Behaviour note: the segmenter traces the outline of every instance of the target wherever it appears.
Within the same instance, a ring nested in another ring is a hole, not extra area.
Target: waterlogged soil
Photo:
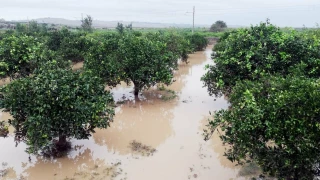
[[[197,52],[190,55],[189,64],[180,64],[175,76],[175,82],[168,87],[160,88],[151,88],[135,98],[132,92],[134,87],[122,84],[111,90],[117,103],[115,119],[110,128],[102,130],[97,129],[95,134],[88,140],[79,140],[71,139],[72,149],[64,158],[49,159],[33,155],[29,156],[25,151],[26,145],[22,143],[16,145],[12,134],[6,138],[0,138],[0,178],[5,180],[18,179],[43,180],[98,179],[106,180],[110,179],[121,180],[178,180],[197,179],[206,180],[217,179],[221,180],[238,179],[244,179],[238,175],[239,167],[227,160],[223,155],[225,149],[220,140],[217,133],[208,141],[204,141],[202,134],[209,117],[209,111],[213,111],[228,107],[228,103],[223,97],[217,99],[209,96],[200,79],[205,72],[204,66],[212,62],[210,57],[212,46],[209,46],[205,51]],[[11,117],[3,111],[0,115],[1,120],[6,120]]]

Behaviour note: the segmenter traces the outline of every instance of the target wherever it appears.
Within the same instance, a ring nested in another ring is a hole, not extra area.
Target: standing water
[[[135,98],[132,92],[133,87],[121,85],[111,90],[119,106],[116,109],[116,117],[110,128],[102,130],[98,129],[89,140],[71,140],[73,149],[63,158],[50,159],[37,156],[29,155],[24,151],[26,147],[23,143],[16,145],[14,141],[13,135],[0,139],[0,179],[21,179],[40,180],[94,179],[163,180],[174,180],[197,179],[206,180],[217,179],[222,180],[237,179],[239,169],[232,163],[227,160],[223,155],[225,149],[216,133],[209,142],[204,141],[202,134],[210,112],[228,107],[227,101],[223,98],[216,99],[209,96],[200,79],[205,72],[204,66],[212,62],[210,57],[212,52],[210,46],[204,51],[191,54],[189,58],[189,64],[181,64],[175,76],[175,82],[161,91],[157,89],[151,89]],[[2,111],[0,120],[6,120],[11,117]],[[173,96],[172,91],[176,93],[177,97]]]

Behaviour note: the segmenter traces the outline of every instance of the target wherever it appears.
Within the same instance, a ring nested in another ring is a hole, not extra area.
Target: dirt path
[[[89,179],[148,180],[180,180],[195,179],[208,180],[217,179],[221,180],[236,179],[239,169],[223,156],[224,147],[216,134],[208,143],[203,140],[202,133],[208,118],[209,112],[228,107],[227,101],[223,98],[216,99],[209,96],[200,79],[205,72],[204,65],[211,63],[210,56],[212,47],[208,47],[206,51],[196,53],[189,56],[189,65],[181,64],[175,78],[175,82],[167,88],[176,92],[177,97],[169,100],[160,95],[169,90],[161,91],[152,88],[135,99],[132,93],[133,88],[125,85],[120,85],[112,89],[113,95],[119,106],[116,109],[116,117],[114,122],[108,130],[99,130],[88,140],[72,140],[73,149],[66,157],[53,160],[44,159],[31,155],[31,161],[27,160],[29,155],[24,152],[25,144],[20,144],[16,148],[12,137],[0,140],[0,163],[4,162],[6,173],[5,179],[15,179],[21,176],[31,180]],[[7,114],[2,113],[0,117],[4,119],[8,118]]]

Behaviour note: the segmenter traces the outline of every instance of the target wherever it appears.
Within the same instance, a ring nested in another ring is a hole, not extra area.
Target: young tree
[[[10,113],[14,118],[8,122],[15,128],[16,141],[26,141],[28,148],[28,152],[35,153],[52,143],[58,138],[55,144],[58,150],[63,150],[66,146],[68,137],[80,139],[86,139],[93,133],[95,128],[107,128],[112,120],[114,115],[113,98],[111,94],[107,91],[99,78],[87,72],[82,73],[74,72],[70,69],[62,69],[57,66],[55,61],[47,63],[39,69],[38,73],[32,76],[14,81],[1,89],[1,100],[0,106]]]
[[[213,24],[212,25],[210,28],[210,31],[213,32],[219,32],[223,31],[227,28],[227,24],[223,21],[219,20],[220,21],[217,21]]]
[[[237,83],[229,97],[231,105],[230,109],[218,111],[209,125],[211,131],[206,135],[211,135],[215,128],[219,127],[222,131],[220,136],[224,144],[230,145],[230,148],[225,152],[228,159],[234,162],[235,161],[241,164],[250,161],[258,163],[263,169],[267,173],[280,179],[314,179],[315,175],[320,175],[320,119],[320,84],[318,79],[313,79],[300,76],[288,76],[285,78],[278,76],[276,77],[267,77],[263,78],[258,81],[242,81]]]
[[[134,30],[133,29],[132,23],[131,23],[127,25],[126,28],[126,29],[130,30]]]
[[[86,57],[85,64],[85,68],[103,79],[108,85],[113,86],[117,85],[120,81],[124,81],[130,85],[131,81],[134,85],[134,94],[137,96],[140,91],[144,88],[148,88],[160,82],[166,84],[170,84],[173,77],[173,73],[177,68],[177,64],[179,56],[175,53],[169,50],[165,42],[152,40],[144,36],[135,36],[134,33],[125,33],[123,34],[110,35],[93,41],[96,45],[89,49],[89,53]]]
[[[193,51],[200,51],[204,50],[207,46],[208,44],[208,40],[205,38],[206,37],[197,33],[193,34],[190,34],[185,37],[189,40],[189,41],[193,49]]]
[[[110,86],[115,86],[120,83],[121,80],[124,80],[125,74],[123,71],[123,68],[121,64],[121,61],[117,59],[119,46],[118,42],[120,38],[119,34],[108,34],[103,36],[98,36],[92,39],[91,40],[92,46],[87,51],[87,55],[85,56],[84,69],[93,73],[104,80],[105,83]]]
[[[125,30],[125,28],[123,24],[118,22],[116,29],[120,34],[123,34]]]
[[[88,16],[84,18],[81,22],[82,22],[81,26],[84,31],[88,32],[92,32],[93,28],[92,29],[93,20],[91,16],[90,15],[86,15]]]
[[[174,53],[168,50],[166,44],[161,42],[152,41],[144,37],[137,37],[130,34],[126,34],[123,38],[119,40],[118,59],[121,63],[127,82],[133,82],[134,86],[134,94],[137,96],[139,92],[144,88],[148,88],[158,83],[171,84],[173,76],[173,72],[177,69],[177,62],[178,56]]]

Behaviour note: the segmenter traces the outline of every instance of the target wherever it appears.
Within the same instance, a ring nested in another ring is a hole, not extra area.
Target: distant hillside
[[[161,23],[157,23],[141,22],[137,22],[117,21],[107,21],[93,20],[93,26],[96,28],[114,28],[116,27],[118,22],[122,23],[125,25],[132,23],[134,28],[165,28],[169,27],[186,28],[191,28],[192,26],[193,25],[185,24],[179,24]],[[81,24],[80,20],[71,20],[60,18],[41,18],[37,19],[33,19],[39,23],[55,24],[60,25],[64,25],[74,27],[80,26]],[[196,25],[196,27],[209,27],[209,25]],[[18,21],[20,22],[27,22],[27,20],[21,20],[23,21]],[[13,21],[16,22],[18,22],[17,21]]]

